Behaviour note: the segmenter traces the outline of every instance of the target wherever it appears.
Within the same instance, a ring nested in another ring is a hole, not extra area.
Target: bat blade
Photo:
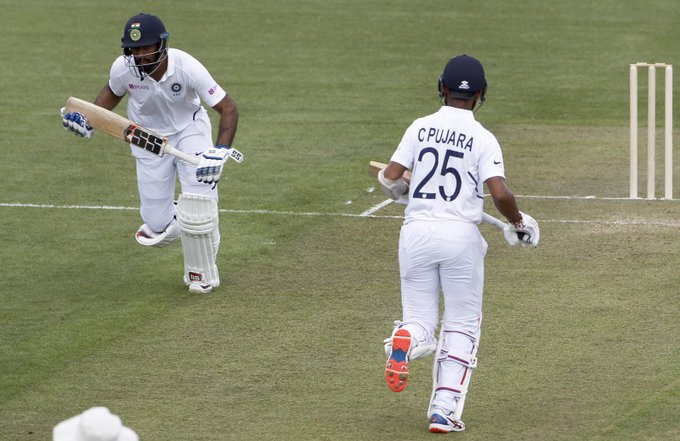
[[[377,161],[370,160],[369,163],[369,168],[368,172],[369,176],[373,177],[377,177],[380,170],[386,168],[388,164]],[[408,170],[404,172],[403,179],[408,183],[410,183],[411,175],[411,171]]]
[[[85,116],[89,125],[94,128],[116,138],[127,142],[161,157],[166,153],[174,156],[190,164],[199,165],[199,158],[180,151],[167,143],[167,139],[107,109],[75,97],[69,97],[66,104],[66,112],[79,112]]]
[[[132,123],[128,119],[108,110],[94,104],[75,97],[69,97],[66,104],[66,108],[67,112],[79,112],[86,117],[90,126],[109,135],[117,138],[121,140],[125,140],[125,136],[124,132]]]
[[[375,161],[369,161],[369,167],[368,172],[369,176],[373,177],[377,177],[378,174],[380,170],[384,169],[387,165],[387,164],[381,162]]]

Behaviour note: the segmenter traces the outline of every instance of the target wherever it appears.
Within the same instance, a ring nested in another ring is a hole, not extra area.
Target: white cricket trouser
[[[467,393],[472,368],[476,363],[475,355],[480,335],[482,315],[482,303],[484,279],[484,258],[488,246],[475,224],[455,221],[412,221],[402,226],[399,244],[399,258],[401,278],[403,321],[417,323],[433,334],[439,322],[440,289],[443,294],[444,302],[440,340],[433,366],[433,388],[428,414],[430,418],[433,405],[452,412],[456,409],[456,397],[464,397]],[[460,419],[461,407],[457,415]]]
[[[162,232],[175,216],[175,209],[174,202],[176,177],[179,177],[182,192],[210,196],[218,199],[217,187],[212,184],[198,182],[195,175],[195,166],[186,163],[170,155],[159,157],[135,146],[131,146],[133,156],[136,157],[138,190],[140,197],[140,213],[144,222],[155,232]],[[205,110],[197,113],[197,120],[181,132],[168,137],[168,142],[179,150],[193,155],[213,146],[212,131],[209,118]]]
[[[455,221],[412,221],[402,226],[399,243],[399,259],[401,278],[401,291],[404,322],[417,322],[430,332],[434,333],[439,321],[439,309],[440,289],[443,294],[444,302],[444,310],[442,318],[442,327],[448,331],[458,331],[479,338],[482,314],[482,299],[484,279],[484,258],[487,248],[487,244],[475,224]]]

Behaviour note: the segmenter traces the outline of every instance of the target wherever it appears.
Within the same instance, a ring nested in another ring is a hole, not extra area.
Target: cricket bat
[[[505,229],[506,223],[486,213],[483,213],[482,221],[487,223],[501,230]],[[380,162],[371,160],[369,163],[369,176],[377,177],[379,171],[385,168],[387,164]],[[403,179],[410,184],[411,172],[407,170],[403,175]]]
[[[69,97],[66,104],[66,112],[79,112],[85,116],[90,126],[111,136],[127,142],[161,157],[168,153],[190,164],[198,165],[200,158],[178,150],[169,144],[166,138],[134,123],[126,118],[92,103],[73,97]]]

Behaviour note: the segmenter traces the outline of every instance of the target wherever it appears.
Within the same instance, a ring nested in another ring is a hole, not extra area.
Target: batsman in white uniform
[[[487,85],[483,67],[477,59],[466,55],[451,58],[439,80],[439,92],[443,105],[436,113],[415,120],[406,131],[389,164],[378,176],[382,188],[395,201],[408,192],[408,202],[399,242],[399,258],[403,319],[397,322],[390,338],[385,340],[387,384],[393,391],[400,392],[407,385],[409,370],[408,361],[435,353],[432,393],[428,413],[430,431],[446,433],[465,429],[461,416],[472,372],[476,366],[482,316],[482,300],[484,277],[484,259],[488,245],[476,227],[482,220],[485,183],[497,208],[509,221],[504,233],[509,244],[537,245],[539,238],[538,223],[528,215],[519,211],[515,198],[505,181],[503,157],[497,139],[476,120],[472,110],[484,101]],[[443,294],[443,311],[438,341],[434,334],[440,319],[440,290]],[[412,170],[410,182],[404,179],[406,170]]]
[[[111,111],[127,93],[127,115],[130,120],[167,138],[169,143],[179,150],[200,157],[200,164],[196,167],[169,155],[159,157],[147,151],[131,145],[132,153],[136,160],[137,179],[140,198],[140,213],[144,223],[135,234],[136,241],[145,246],[165,247],[181,238],[184,257],[184,282],[191,292],[206,293],[219,286],[220,282],[216,261],[220,240],[218,225],[218,194],[217,185],[224,164],[233,152],[231,147],[237,128],[238,112],[234,102],[200,62],[186,52],[168,47],[168,34],[162,21],[154,15],[142,13],[132,17],[126,23],[121,41],[123,52],[114,62],[110,70],[110,78],[95,100],[96,104]],[[63,125],[66,129],[89,139],[94,134],[81,113],[66,113],[62,110]],[[219,113],[219,124],[216,143],[213,143],[212,130],[208,113],[202,102]],[[178,175],[181,187],[181,193],[175,205],[175,183]]]

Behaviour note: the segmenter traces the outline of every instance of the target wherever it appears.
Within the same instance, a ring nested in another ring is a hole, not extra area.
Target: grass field
[[[680,277],[677,264],[680,245],[680,159],[675,162],[676,200],[629,200],[628,195],[628,64],[644,60],[678,64],[680,4],[675,0],[630,0],[406,1],[345,0],[247,1],[0,1],[4,34],[0,70],[3,97],[0,109],[0,259],[5,277],[0,289],[0,440],[47,440],[55,424],[94,405],[106,405],[145,440],[431,440],[425,415],[431,388],[431,361],[416,360],[408,389],[396,395],[384,385],[382,342],[400,315],[397,243],[403,207],[389,205],[367,217],[361,215],[386,199],[366,172],[369,159],[387,161],[409,122],[438,108],[436,81],[449,57],[463,52],[483,61],[489,81],[488,100],[476,115],[498,138],[505,152],[507,178],[523,210],[540,221],[541,247],[531,250],[508,247],[496,229],[480,226],[489,244],[482,341],[464,415],[467,431],[449,437],[462,440],[680,440]],[[133,161],[125,144],[101,134],[86,142],[62,131],[58,111],[70,95],[92,100],[105,83],[127,18],[141,11],[159,14],[170,31],[170,44],[196,55],[237,101],[241,117],[235,146],[245,154],[244,164],[230,165],[220,185],[222,246],[219,260],[224,286],[207,296],[189,295],[181,281],[181,248],[143,249],[132,238],[140,222]],[[644,194],[645,170],[640,165],[640,193]],[[640,93],[642,115],[647,93]],[[488,200],[487,211],[498,216]]]

